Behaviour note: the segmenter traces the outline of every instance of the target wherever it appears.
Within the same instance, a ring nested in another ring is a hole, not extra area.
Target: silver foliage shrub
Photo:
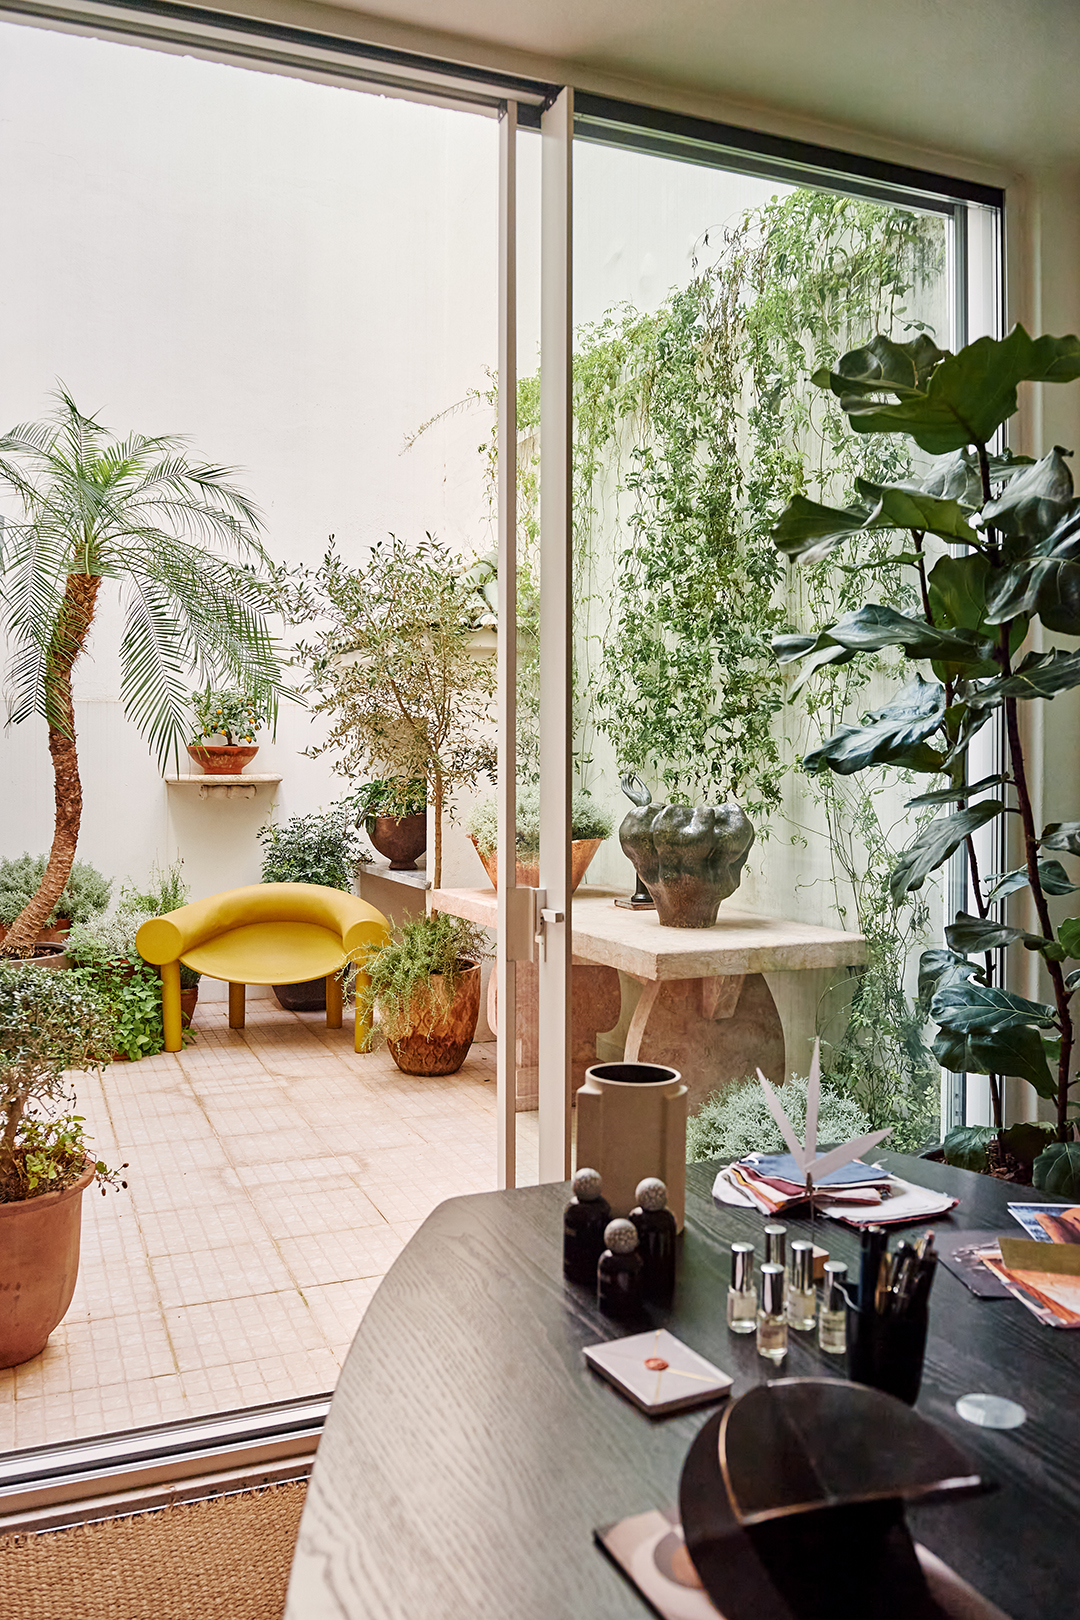
[[[782,1135],[768,1108],[762,1088],[754,1076],[712,1093],[687,1123],[687,1161],[736,1158],[753,1151],[787,1151]],[[838,1090],[824,1081],[821,1090],[818,1131],[818,1144],[840,1144],[872,1129],[866,1114],[850,1093]],[[780,1099],[799,1140],[804,1140],[808,1078],[794,1076],[779,1089]]]

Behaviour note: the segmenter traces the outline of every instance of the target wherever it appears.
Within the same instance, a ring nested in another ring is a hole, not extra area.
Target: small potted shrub
[[[74,1098],[65,1088],[65,1070],[97,1068],[115,1043],[114,1021],[102,998],[74,973],[52,973],[27,963],[0,964],[0,1367],[16,1366],[38,1355],[69,1307],[78,1273],[82,1194],[95,1179],[102,1185],[116,1177],[87,1153],[82,1118],[72,1112]]]
[[[358,788],[352,799],[358,818],[375,850],[389,860],[391,871],[415,870],[416,859],[425,852],[427,844],[427,790],[424,781],[399,778],[371,780]]]
[[[331,805],[327,811],[292,817],[283,824],[266,824],[257,834],[263,850],[262,881],[269,883],[295,882],[320,885],[352,892],[356,863],[371,858],[359,848],[359,833],[347,804]],[[324,1011],[326,1006],[325,979],[321,978],[272,987],[280,1006],[289,1011]]]
[[[585,792],[574,794],[572,802],[571,827],[571,889],[576,891],[600,845],[613,831],[613,818]],[[517,884],[528,887],[539,887],[539,794],[537,789],[526,789],[518,793],[516,812]],[[498,888],[496,800],[491,797],[478,804],[468,819],[467,830],[494,888]]]
[[[72,866],[65,888],[38,935],[38,947],[33,958],[45,965],[64,966],[62,947],[72,923],[84,923],[104,911],[109,902],[112,883],[88,863],[76,861]],[[48,860],[46,855],[32,857],[25,853],[19,858],[0,860],[0,941],[41,886]]]
[[[239,689],[215,690],[208,688],[192,695],[192,707],[195,718],[194,741],[186,746],[188,754],[208,775],[239,774],[257,753],[256,734],[267,718],[264,708],[255,697]]]
[[[411,1075],[438,1076],[456,1073],[464,1062],[475,1034],[479,1010],[481,959],[488,953],[482,929],[464,919],[444,913],[433,913],[396,926],[387,944],[366,958],[362,968],[369,981],[358,995],[357,1016],[377,1015],[377,1025],[398,1068]]]

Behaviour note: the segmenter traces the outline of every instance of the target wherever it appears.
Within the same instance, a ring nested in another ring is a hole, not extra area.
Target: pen
[[[862,1234],[859,1281],[859,1310],[867,1313],[876,1302],[881,1266],[886,1239],[885,1229],[880,1224],[867,1225]]]

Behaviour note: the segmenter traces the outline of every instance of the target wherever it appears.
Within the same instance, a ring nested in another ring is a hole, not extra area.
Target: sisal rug
[[[0,1537],[0,1620],[208,1620],[281,1620],[291,1562],[306,1491],[305,1480],[188,1504],[177,1504],[159,1511],[46,1533]]]

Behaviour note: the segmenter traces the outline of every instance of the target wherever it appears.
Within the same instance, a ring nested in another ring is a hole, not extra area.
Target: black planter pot
[[[292,984],[272,986],[276,998],[280,1006],[285,1010],[297,1012],[311,1012],[326,1011],[326,981],[324,976],[307,981],[303,981]]]

